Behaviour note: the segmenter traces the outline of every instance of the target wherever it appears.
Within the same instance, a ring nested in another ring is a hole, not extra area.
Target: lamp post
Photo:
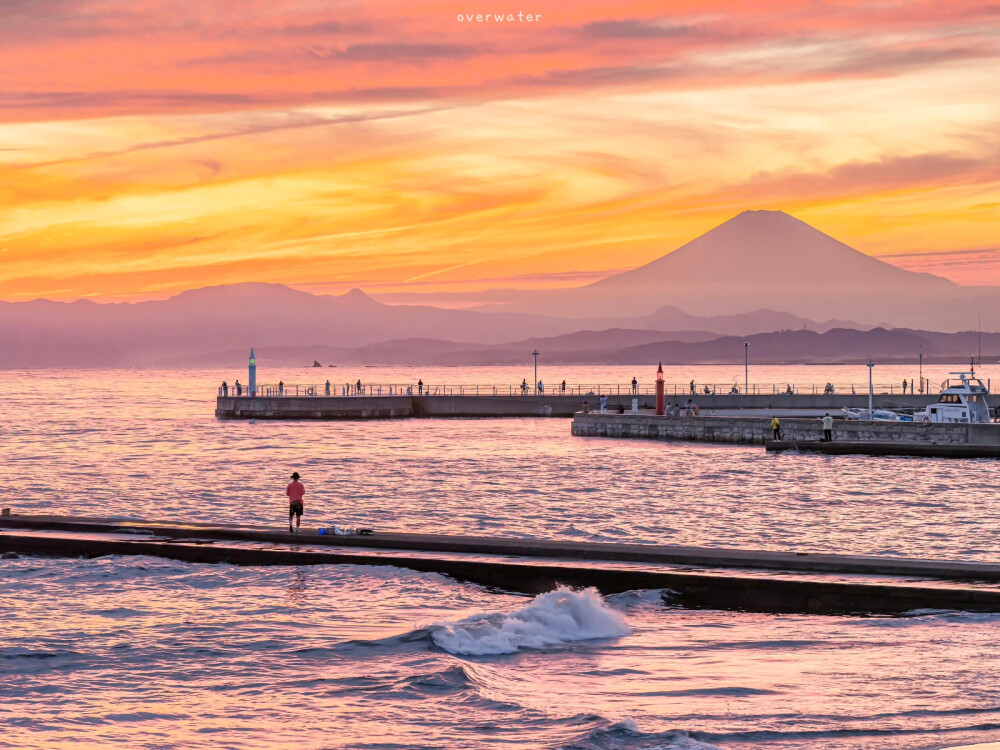
[[[534,385],[533,387],[537,396],[538,390],[537,364],[537,360],[539,353],[536,348],[532,353],[534,360]]]
[[[868,401],[869,409],[869,420],[873,420],[873,375],[872,375],[874,364],[873,360],[870,357],[866,365],[869,369],[869,397]]]
[[[749,342],[745,340],[744,344],[745,350],[745,386],[744,393],[747,394],[749,393],[748,382],[748,354]]]
[[[920,394],[923,394],[924,390],[924,381],[922,375],[922,369],[923,347],[921,344],[919,347],[919,366]]]

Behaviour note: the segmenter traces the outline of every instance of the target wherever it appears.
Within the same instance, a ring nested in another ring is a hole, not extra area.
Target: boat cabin
[[[954,372],[949,375],[957,376],[960,382],[943,390],[937,403],[929,405],[923,414],[918,415],[921,421],[933,423],[991,423],[989,406],[986,399],[988,391],[980,379],[976,377],[974,372]]]

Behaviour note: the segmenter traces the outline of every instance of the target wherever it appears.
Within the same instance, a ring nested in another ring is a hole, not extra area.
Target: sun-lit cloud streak
[[[264,280],[338,291],[357,286],[394,293],[572,285],[654,259],[746,208],[784,209],[862,250],[904,264],[903,254],[993,247],[1000,210],[1000,109],[994,77],[1000,55],[1000,7],[970,2],[837,3],[619,2],[534,3],[538,24],[459,21],[469,2],[337,3],[304,0],[291,6],[257,0],[212,3],[43,0],[0,4],[0,298],[22,299],[59,289],[60,298],[161,296],[198,285]],[[1000,271],[987,263],[980,283],[1000,283]],[[958,265],[936,262],[933,267],[959,278]],[[478,2],[471,13],[495,12]]]

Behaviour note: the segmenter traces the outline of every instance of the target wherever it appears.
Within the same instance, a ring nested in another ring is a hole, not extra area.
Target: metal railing
[[[393,383],[291,384],[279,383],[258,385],[254,394],[244,385],[219,386],[217,394],[221,397],[285,397],[428,396],[568,396],[655,396],[655,384],[603,383],[592,384],[572,383],[557,383],[553,388],[543,384],[540,389],[525,382],[519,385],[473,384]],[[831,383],[802,385],[785,383],[751,383],[747,388],[742,384],[694,383],[665,383],[665,396],[691,398],[714,395],[867,395],[869,386],[865,383]],[[950,384],[946,381],[940,384],[926,383],[923,389],[914,394],[908,382],[905,392],[901,383],[876,383],[873,390],[876,395],[910,396],[934,394]]]

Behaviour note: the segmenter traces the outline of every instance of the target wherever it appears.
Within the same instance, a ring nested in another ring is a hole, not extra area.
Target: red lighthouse
[[[656,414],[661,416],[665,414],[664,375],[663,377],[662,363],[661,361],[658,368],[656,378]]]

